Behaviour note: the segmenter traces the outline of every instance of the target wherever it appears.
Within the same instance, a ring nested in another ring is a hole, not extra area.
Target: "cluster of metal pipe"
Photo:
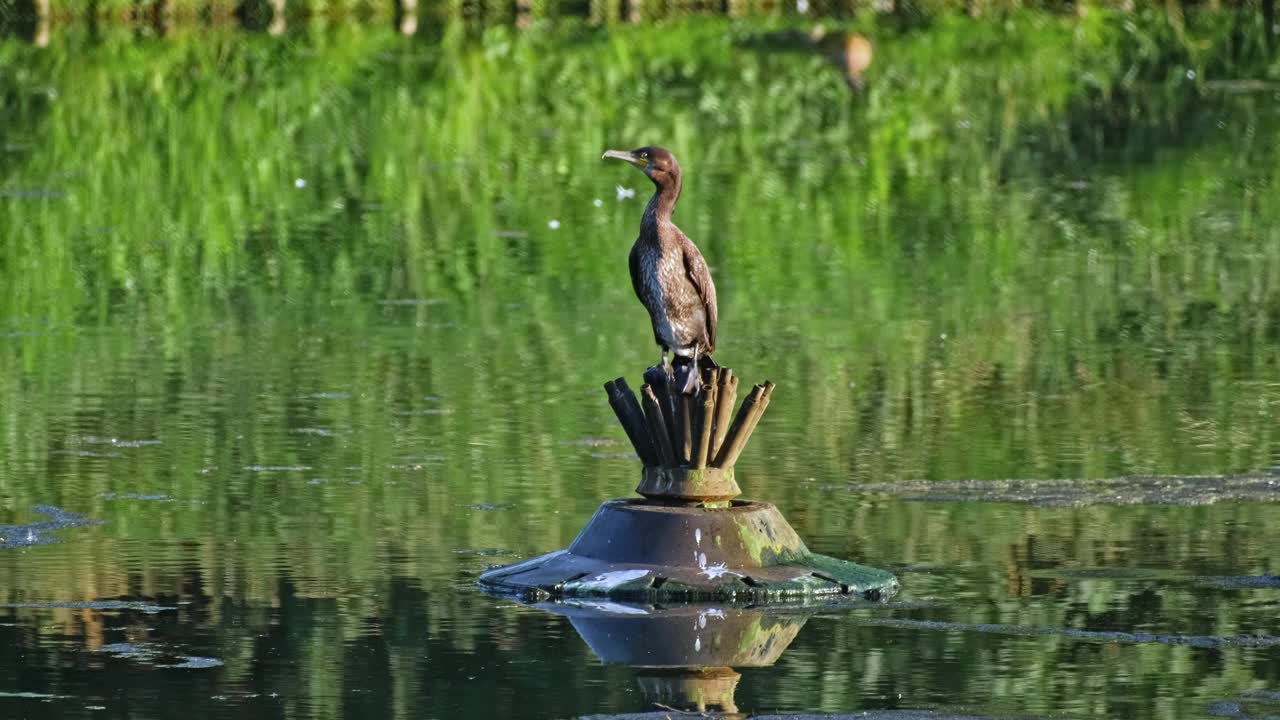
[[[733,409],[738,390],[738,379],[729,368],[702,369],[702,388],[695,394],[683,394],[683,373],[699,371],[689,366],[683,366],[673,376],[660,366],[646,370],[639,400],[622,377],[604,384],[611,405],[639,457],[646,466],[684,467],[698,469],[709,467],[725,469],[733,467],[768,405],[774,386],[772,382],[754,385],[734,415]]]

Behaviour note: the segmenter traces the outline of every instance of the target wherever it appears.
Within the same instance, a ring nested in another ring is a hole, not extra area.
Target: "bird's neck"
[[[661,225],[670,222],[681,191],[681,181],[677,177],[674,181],[659,185],[655,183],[656,189],[646,208],[641,224],[655,229]]]

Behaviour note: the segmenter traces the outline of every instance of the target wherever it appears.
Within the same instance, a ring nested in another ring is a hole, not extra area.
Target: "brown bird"
[[[843,63],[837,62],[844,69],[846,80],[852,90],[860,90],[865,86],[864,73],[871,64],[873,56],[873,47],[870,41],[861,35],[852,34],[846,36],[844,43],[844,52]]]
[[[748,44],[770,50],[815,52],[840,70],[851,91],[861,91],[867,82],[865,76],[872,63],[874,54],[872,41],[857,33],[831,32],[821,23],[808,32],[792,29],[768,32],[747,40]]]
[[[651,146],[631,151],[608,150],[601,157],[623,160],[641,169],[657,188],[642,216],[639,235],[632,248],[629,261],[633,290],[650,314],[656,343],[662,348],[662,367],[670,372],[667,354],[673,350],[678,358],[688,358],[693,366],[683,390],[687,394],[696,393],[700,386],[699,365],[716,366],[709,356],[714,352],[718,315],[715,287],[708,267],[699,249],[671,220],[681,189],[681,170],[675,156],[664,148]]]

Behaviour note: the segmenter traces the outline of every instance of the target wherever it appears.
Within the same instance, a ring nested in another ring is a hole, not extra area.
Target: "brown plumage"
[[[808,32],[792,29],[767,32],[747,41],[751,44],[764,49],[791,51],[800,50],[817,53],[840,70],[850,89],[854,91],[861,91],[867,82],[865,76],[872,63],[874,54],[872,41],[857,33],[831,32],[821,23]]]
[[[653,182],[656,189],[642,216],[639,235],[631,250],[629,264],[633,290],[650,314],[656,343],[662,348],[662,365],[666,366],[669,351],[690,360],[694,366],[684,390],[695,393],[699,383],[698,361],[713,365],[710,355],[714,352],[718,317],[715,285],[701,252],[671,220],[681,189],[681,171],[675,156],[662,147],[645,147],[632,151],[607,151],[603,157],[624,160],[641,169]]]

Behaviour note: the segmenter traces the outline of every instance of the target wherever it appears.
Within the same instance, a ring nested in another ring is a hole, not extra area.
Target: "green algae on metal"
[[[787,526],[790,536],[779,536],[772,525],[766,522],[758,522],[751,518],[735,518],[739,538],[747,553],[758,564],[776,564],[785,563],[804,558],[810,552],[796,534]]]
[[[694,468],[689,467],[645,466],[642,471],[642,480],[636,489],[637,493],[648,498],[663,499],[681,499],[700,504],[705,507],[724,508],[729,506],[731,500],[742,493],[736,481],[733,467],[723,468],[714,467]]]

